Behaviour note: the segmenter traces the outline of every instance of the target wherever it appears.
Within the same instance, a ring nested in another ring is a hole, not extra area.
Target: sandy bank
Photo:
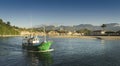
[[[0,37],[11,37],[20,36],[22,35],[0,35]]]

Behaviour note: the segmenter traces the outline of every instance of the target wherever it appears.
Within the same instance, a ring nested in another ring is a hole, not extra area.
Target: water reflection
[[[9,54],[10,53],[8,48],[5,47],[7,46],[2,45],[0,41],[0,56],[5,56]]]
[[[101,38],[101,44],[105,45],[103,44],[105,44],[105,40],[102,40]]]
[[[46,52],[42,53],[38,52],[28,52],[27,54],[28,60],[30,65],[28,66],[49,66],[53,63],[53,59],[50,52]]]

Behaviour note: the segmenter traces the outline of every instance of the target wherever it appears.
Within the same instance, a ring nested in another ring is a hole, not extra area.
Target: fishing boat
[[[38,37],[36,36],[25,37],[23,40],[22,45],[23,49],[25,49],[29,50],[33,52],[33,51],[38,52],[43,52],[52,51],[50,48],[53,43],[52,41],[47,41],[46,38],[46,34],[45,29],[44,27],[44,32],[45,36],[44,34],[44,40],[41,42],[40,42]]]

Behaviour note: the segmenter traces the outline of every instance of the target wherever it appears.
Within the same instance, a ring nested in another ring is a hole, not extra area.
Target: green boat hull
[[[46,42],[42,42],[42,43],[37,45],[33,45],[23,46],[24,49],[35,51],[44,51],[49,50],[51,46],[53,43],[53,42],[48,41]]]
[[[50,41],[42,43],[38,46],[37,45],[37,49],[42,51],[49,50],[52,44],[52,42],[48,42]]]

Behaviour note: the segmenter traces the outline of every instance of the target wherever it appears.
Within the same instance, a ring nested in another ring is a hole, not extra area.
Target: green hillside
[[[11,26],[10,23],[11,22],[3,22],[2,18],[1,20],[0,18],[0,35],[19,35],[19,33],[18,28],[17,30],[15,26]]]

